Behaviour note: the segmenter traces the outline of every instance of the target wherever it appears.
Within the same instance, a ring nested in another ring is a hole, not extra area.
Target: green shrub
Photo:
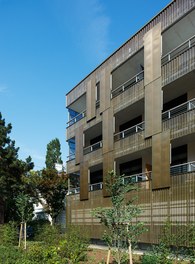
[[[150,254],[152,255],[148,254],[144,254],[141,260],[141,263],[144,264],[157,264],[158,263],[157,260],[158,262],[158,257],[154,254],[155,255]]]
[[[28,223],[29,226],[32,227],[33,231],[33,237],[37,237],[42,231],[43,228],[44,230],[44,226],[49,225],[50,225],[50,224],[49,220],[45,219],[37,219],[33,220],[29,222]]]
[[[19,249],[12,246],[0,246],[0,264],[11,264],[22,263],[23,254],[22,253]]]
[[[16,223],[12,222],[10,222],[7,224],[1,225],[0,230],[0,245],[9,246],[13,245],[17,245],[18,241],[18,232]]]
[[[59,254],[63,260],[68,259],[72,263],[79,263],[79,261],[82,261],[86,259],[87,254],[87,250],[89,242],[89,239],[86,234],[87,234],[86,230],[84,230],[81,228],[77,226],[69,226],[64,236],[64,239],[60,241],[59,248]]]
[[[35,236],[35,240],[38,241],[42,242],[47,245],[57,245],[59,242],[61,236],[60,227],[55,225],[45,224],[40,228]]]

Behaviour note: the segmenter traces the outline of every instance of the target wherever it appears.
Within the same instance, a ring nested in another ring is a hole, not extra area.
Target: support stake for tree
[[[132,264],[133,264],[132,255],[131,241],[129,239],[129,248],[128,246],[129,254],[129,263]]]
[[[26,222],[24,222],[24,248],[26,251]]]
[[[22,246],[21,245],[22,235],[23,226],[23,223],[21,221],[20,227],[19,238],[19,242],[18,247]]]
[[[111,249],[109,247],[108,251],[107,260],[106,264],[109,264],[110,259]]]

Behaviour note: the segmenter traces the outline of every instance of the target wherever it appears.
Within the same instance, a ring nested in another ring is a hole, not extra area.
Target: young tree
[[[94,216],[100,219],[100,222],[104,224],[106,228],[104,235],[104,240],[108,243],[109,249],[116,248],[116,259],[118,263],[121,263],[123,253],[122,253],[125,248],[129,248],[129,254],[130,264],[132,264],[132,243],[137,242],[137,239],[140,234],[145,231],[145,229],[142,222],[132,221],[141,213],[141,209],[135,204],[136,197],[135,197],[128,201],[126,201],[126,194],[131,191],[135,191],[136,189],[135,184],[131,183],[127,185],[125,185],[123,180],[123,176],[118,176],[113,171],[109,172],[106,184],[107,189],[110,194],[112,206],[109,208],[96,208],[93,212]]]
[[[60,174],[54,169],[43,169],[37,179],[37,187],[42,198],[46,201],[47,205],[47,211],[51,216],[53,221],[55,222],[56,218],[60,212],[64,209],[64,199],[67,191],[68,185],[67,180],[68,180],[67,176],[64,172]]]
[[[19,193],[15,200],[16,200],[17,212],[18,215],[21,221],[20,230],[19,242],[19,246],[20,248],[22,238],[24,235],[24,249],[26,249],[26,241],[27,233],[26,226],[27,222],[31,220],[33,216],[33,210],[34,212],[33,203],[30,196],[29,195],[24,193],[25,192],[20,192],[22,193]]]
[[[61,147],[60,142],[58,138],[56,138],[52,140],[47,144],[46,161],[46,168],[49,169],[55,169],[55,163],[63,164],[61,157]]]

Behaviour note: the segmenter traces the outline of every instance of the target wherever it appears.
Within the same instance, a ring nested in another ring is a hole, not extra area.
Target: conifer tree
[[[56,138],[52,140],[47,144],[46,161],[46,168],[49,169],[55,169],[55,165],[56,163],[61,164],[63,163],[61,157],[61,147],[60,142],[58,138]]]

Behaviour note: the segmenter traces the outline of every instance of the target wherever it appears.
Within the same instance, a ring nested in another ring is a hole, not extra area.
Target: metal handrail
[[[67,156],[68,161],[75,159],[75,154],[70,154],[72,155]]]
[[[144,130],[144,126],[145,122],[144,121],[140,123],[127,129],[117,133],[114,135],[114,139],[115,141],[120,139],[124,138],[129,135],[130,131],[132,131],[131,135],[132,134],[134,134]]]
[[[94,191],[103,189],[103,182],[98,182],[100,183],[90,184],[89,187],[89,191]]]
[[[189,162],[176,165],[170,167],[170,172],[172,175],[176,174],[185,173],[183,172],[187,173],[190,172],[195,171],[195,161],[191,161]]]
[[[172,59],[182,53],[186,50],[190,48],[195,45],[195,42],[192,42],[193,38],[195,41],[195,35],[191,37],[190,38],[183,42],[179,45],[173,49],[163,56],[162,56],[161,60],[163,61],[167,56],[167,61],[163,62],[163,65],[168,62]],[[173,58],[171,58],[171,54],[176,51],[180,49],[178,48],[180,48],[186,44],[188,43],[188,47],[186,48],[183,49],[185,50],[181,50],[183,51],[178,53],[174,56],[173,57]]]
[[[190,100],[177,106],[170,109],[162,113],[162,117],[163,121],[165,119],[169,119],[173,116],[175,116],[182,113],[187,112],[193,109],[195,109],[195,98],[194,98]]]
[[[124,91],[126,88],[127,90],[127,86],[129,88],[136,83],[140,81],[144,78],[144,71],[142,71],[138,73],[132,77],[128,80],[126,81],[122,84],[111,91],[111,99],[116,96],[120,93]],[[115,96],[115,93],[119,90],[121,89],[121,91],[119,91]],[[132,81],[133,81],[133,83],[129,83]]]
[[[80,187],[75,187],[77,188],[73,188],[69,189],[67,195],[76,194],[80,193]]]
[[[162,117],[163,121],[164,121],[182,113],[187,112],[191,110],[195,109],[195,98],[192,99],[184,103],[170,109],[162,113]],[[130,135],[135,134],[144,130],[145,126],[145,122],[144,121],[134,126],[122,131],[115,134],[114,135],[114,140],[116,141],[124,138],[130,134]],[[133,131],[132,132],[132,133],[129,132]]]
[[[148,172],[144,172],[132,175],[126,176],[123,177],[123,183],[126,184],[124,183],[138,182],[142,182],[149,181],[151,179],[151,175],[152,171],[146,171]]]
[[[68,127],[80,120],[86,116],[86,110],[83,111],[77,115],[73,118],[68,121],[67,123]],[[79,118],[80,117],[82,118]]]
[[[89,146],[84,148],[83,151],[84,154],[87,154],[100,148],[102,148],[103,145],[102,140]]]
[[[148,172],[144,172],[132,175],[126,176],[123,177],[123,182],[124,184],[135,183],[150,181],[152,178],[152,171],[146,171]],[[170,174],[173,175],[177,175],[175,174],[194,172],[195,170],[195,161],[191,161],[186,163],[175,165],[170,167]],[[90,191],[94,191],[103,189],[103,182],[99,182],[101,183],[91,184],[89,185],[88,190]],[[68,191],[67,195],[75,194],[79,194],[80,192],[80,187],[75,187],[77,188],[72,188]]]

